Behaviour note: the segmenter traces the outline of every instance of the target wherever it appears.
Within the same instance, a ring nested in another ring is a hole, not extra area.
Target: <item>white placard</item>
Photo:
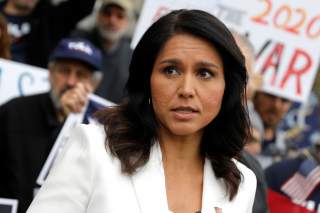
[[[138,22],[132,40],[131,47],[134,48],[148,27],[157,20],[157,19],[173,10],[180,9],[196,9],[203,10],[208,12],[212,11],[216,8],[216,4],[217,0],[187,0],[189,1],[183,0],[145,0]]]
[[[257,51],[256,71],[262,73],[264,80],[264,85],[263,90],[269,93],[284,97],[294,101],[302,102],[306,102],[308,98],[317,72],[320,56],[319,46],[320,40],[320,11],[319,13],[320,2],[309,0],[302,1],[296,0],[262,0],[248,1],[243,1],[242,6],[250,8],[247,24],[243,30],[247,32]]]
[[[248,34],[257,52],[256,71],[263,75],[264,82],[263,91],[283,97],[295,101],[302,102],[306,102],[309,96],[319,64],[320,54],[319,48],[320,38],[320,11],[319,13],[320,2],[309,0],[302,1],[296,0],[235,0],[231,1],[213,0],[192,1],[178,0],[146,0],[133,38],[132,47],[136,45],[142,35],[149,26],[162,15],[163,15],[174,9],[186,8],[193,9],[202,9],[216,16],[220,19],[229,27],[239,32]]]
[[[71,113],[67,118],[56,140],[38,177],[36,182],[41,186],[44,182],[47,177],[52,166],[58,154],[62,148],[64,144],[69,140],[70,133],[75,126],[82,123],[93,123],[97,122],[91,116],[96,110],[101,108],[106,107],[114,106],[115,104],[111,102],[93,94],[89,94],[89,101],[84,109],[81,113]]]
[[[3,59],[0,59],[0,105],[15,97],[29,95],[49,91],[50,85],[48,79],[48,71],[45,69],[11,61]]]
[[[17,213],[18,204],[18,200],[14,199],[2,198],[0,198],[0,213]]]

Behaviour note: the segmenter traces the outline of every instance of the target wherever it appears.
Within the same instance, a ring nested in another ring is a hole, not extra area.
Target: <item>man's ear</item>
[[[52,74],[54,65],[54,62],[49,62],[48,65],[48,78],[51,79],[52,78]]]
[[[97,89],[101,82],[103,77],[103,73],[98,71],[94,72],[93,71],[91,83],[93,88],[93,92],[94,91]]]
[[[48,79],[50,83],[51,89],[52,87],[52,86],[54,83],[54,75],[55,69],[54,71],[55,63],[53,62],[49,62],[48,67]]]
[[[52,71],[53,73],[52,69],[48,69],[48,79],[51,84],[52,82]]]

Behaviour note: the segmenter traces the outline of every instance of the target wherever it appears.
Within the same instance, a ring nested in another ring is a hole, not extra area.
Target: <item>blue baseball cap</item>
[[[54,61],[60,59],[72,59],[80,61],[85,63],[92,67],[95,71],[100,70],[101,70],[102,59],[102,55],[101,51],[90,42],[88,40],[80,38],[65,38],[67,39],[62,39],[57,46],[52,52],[49,58],[49,61]]]

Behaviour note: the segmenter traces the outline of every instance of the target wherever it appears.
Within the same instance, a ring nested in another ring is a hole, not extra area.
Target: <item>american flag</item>
[[[316,161],[312,159],[305,159],[300,166],[298,171],[287,181],[282,185],[281,190],[289,196],[290,198],[302,201],[306,200],[308,197],[317,186],[319,186],[320,180],[320,167]]]

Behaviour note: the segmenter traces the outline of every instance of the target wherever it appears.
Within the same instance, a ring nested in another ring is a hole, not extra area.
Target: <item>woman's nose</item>
[[[190,98],[194,96],[195,95],[195,91],[196,83],[194,77],[192,75],[188,74],[188,75],[183,75],[180,83],[179,92],[179,96],[185,98]]]

